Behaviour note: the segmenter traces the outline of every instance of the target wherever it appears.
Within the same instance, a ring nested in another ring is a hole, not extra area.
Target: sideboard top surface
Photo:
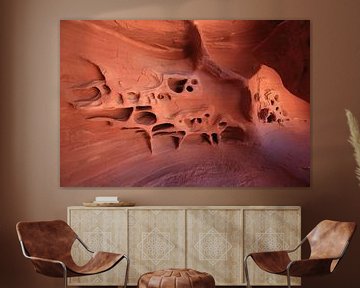
[[[302,206],[143,206],[121,207],[95,207],[75,206],[69,206],[68,209],[130,209],[134,210],[139,209],[139,210],[150,209],[148,210],[155,209],[162,209],[167,210],[172,209],[177,210],[196,209],[194,210],[200,209],[198,210],[207,209],[213,209],[230,210],[235,209],[233,210],[243,209],[250,210],[255,209],[253,210],[262,209],[272,209],[295,210],[300,210]]]

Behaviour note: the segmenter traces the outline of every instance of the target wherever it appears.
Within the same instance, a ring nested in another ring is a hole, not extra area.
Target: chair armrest
[[[76,238],[87,251],[91,253],[96,253],[94,251],[90,250],[90,248],[80,239],[78,235],[76,235]]]
[[[66,268],[66,266],[62,261],[50,259],[38,257],[28,256],[25,257],[33,261],[47,262],[55,264],[59,264],[63,267]]]
[[[40,273],[41,274],[53,277],[63,277],[67,275],[67,270],[66,266],[62,261],[50,259],[42,258],[38,257],[26,256],[26,258],[30,259],[34,266],[36,272]]]
[[[25,258],[30,259],[33,264],[35,269],[38,273],[53,277],[66,277],[67,273],[67,269],[65,264],[61,261],[53,259],[42,258],[40,257],[30,256],[27,252],[22,241],[20,241],[21,249],[22,247],[22,252]]]
[[[298,249],[306,242],[307,238],[306,237],[301,240],[301,241],[295,248],[286,250],[271,251],[259,252],[253,252],[248,254],[244,259],[245,260],[253,254],[265,254],[267,253],[269,255],[276,253],[277,254],[290,253],[294,252]]]
[[[339,258],[321,258],[317,259],[310,259],[296,260],[289,263],[287,267],[287,270],[290,276],[297,276],[297,277],[317,275],[326,274],[328,274],[332,272],[332,264],[334,260],[336,264]]]

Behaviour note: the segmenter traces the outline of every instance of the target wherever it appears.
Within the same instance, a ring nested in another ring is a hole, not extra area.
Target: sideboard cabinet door
[[[243,260],[242,245],[243,236],[242,227],[242,210],[225,210],[217,209],[213,210],[207,209],[202,210],[187,210],[187,266],[200,271],[205,271],[213,275],[217,285],[238,285],[242,283],[242,264]]]
[[[119,253],[127,253],[127,214],[125,209],[75,209],[68,209],[68,223],[90,249],[94,251],[103,251]],[[91,276],[79,277],[73,277],[68,280],[70,285],[94,285],[98,286],[113,285],[122,285],[124,280],[125,266],[125,261],[121,261],[117,266],[107,272]],[[72,249],[72,254],[76,263],[83,264],[87,262],[90,257],[88,253],[77,240]]]
[[[284,250],[295,248],[300,242],[301,235],[300,226],[300,209],[268,209],[244,209],[244,255],[254,252]],[[249,258],[249,274],[251,285],[286,285],[287,282],[286,277],[267,273],[262,270]],[[300,259],[300,249],[291,255],[293,259]],[[297,285],[301,284],[299,278],[292,278],[292,284]]]
[[[131,265],[129,282],[136,285],[137,281],[141,274],[152,271],[169,268],[185,268],[185,210],[174,209],[170,210],[164,209],[135,209],[133,210],[129,209],[129,256],[131,260]]]

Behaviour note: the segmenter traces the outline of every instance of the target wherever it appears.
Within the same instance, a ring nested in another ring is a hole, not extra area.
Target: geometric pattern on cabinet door
[[[205,271],[213,275],[217,285],[237,285],[242,284],[242,262],[243,257],[242,248],[243,245],[242,240],[242,210],[222,210],[218,209],[210,210],[193,210],[189,209],[187,213],[187,266],[196,270]]]
[[[69,224],[89,248],[93,251],[103,251],[127,254],[127,219],[126,210],[118,209],[70,209]],[[86,285],[90,286],[115,285],[121,285],[123,284],[126,265],[126,261],[122,261],[110,270],[106,272],[90,276],[78,277],[72,277],[68,280],[70,285]],[[76,241],[72,248],[72,255],[76,263],[83,264],[89,260],[89,253]]]
[[[135,209],[129,211],[129,254],[131,261],[129,280],[130,284],[136,284],[139,276],[145,272],[168,268],[185,268],[185,210],[165,210],[161,209],[157,210],[141,210]]]
[[[269,210],[263,209],[261,210],[245,210],[244,213],[244,255],[254,252],[271,251],[291,249],[296,247],[300,242],[301,233],[300,228],[300,209],[286,210]],[[253,285],[286,285],[287,281],[285,276],[281,276],[265,272],[256,265],[251,258],[248,260],[250,283]],[[289,254],[291,259],[300,259],[301,254],[301,250],[299,249],[294,253]],[[291,280],[292,284],[297,285],[301,284],[300,278],[292,278]]]

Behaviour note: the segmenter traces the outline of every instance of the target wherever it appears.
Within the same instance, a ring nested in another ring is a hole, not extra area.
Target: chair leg
[[[287,280],[288,288],[291,288],[291,280],[290,276],[289,269],[287,269]]]
[[[67,288],[68,287],[67,282],[67,271],[66,266],[62,264],[63,270],[64,268],[64,274],[63,272],[64,278],[63,276],[64,280],[64,288]]]
[[[128,280],[129,268],[130,260],[125,254],[124,258],[126,259],[126,270],[125,275],[124,284],[123,288],[127,288],[127,284]]]
[[[249,277],[248,269],[247,260],[248,259],[250,255],[249,255],[245,257],[244,260],[244,270],[245,276],[247,287],[247,288],[251,288]]]

